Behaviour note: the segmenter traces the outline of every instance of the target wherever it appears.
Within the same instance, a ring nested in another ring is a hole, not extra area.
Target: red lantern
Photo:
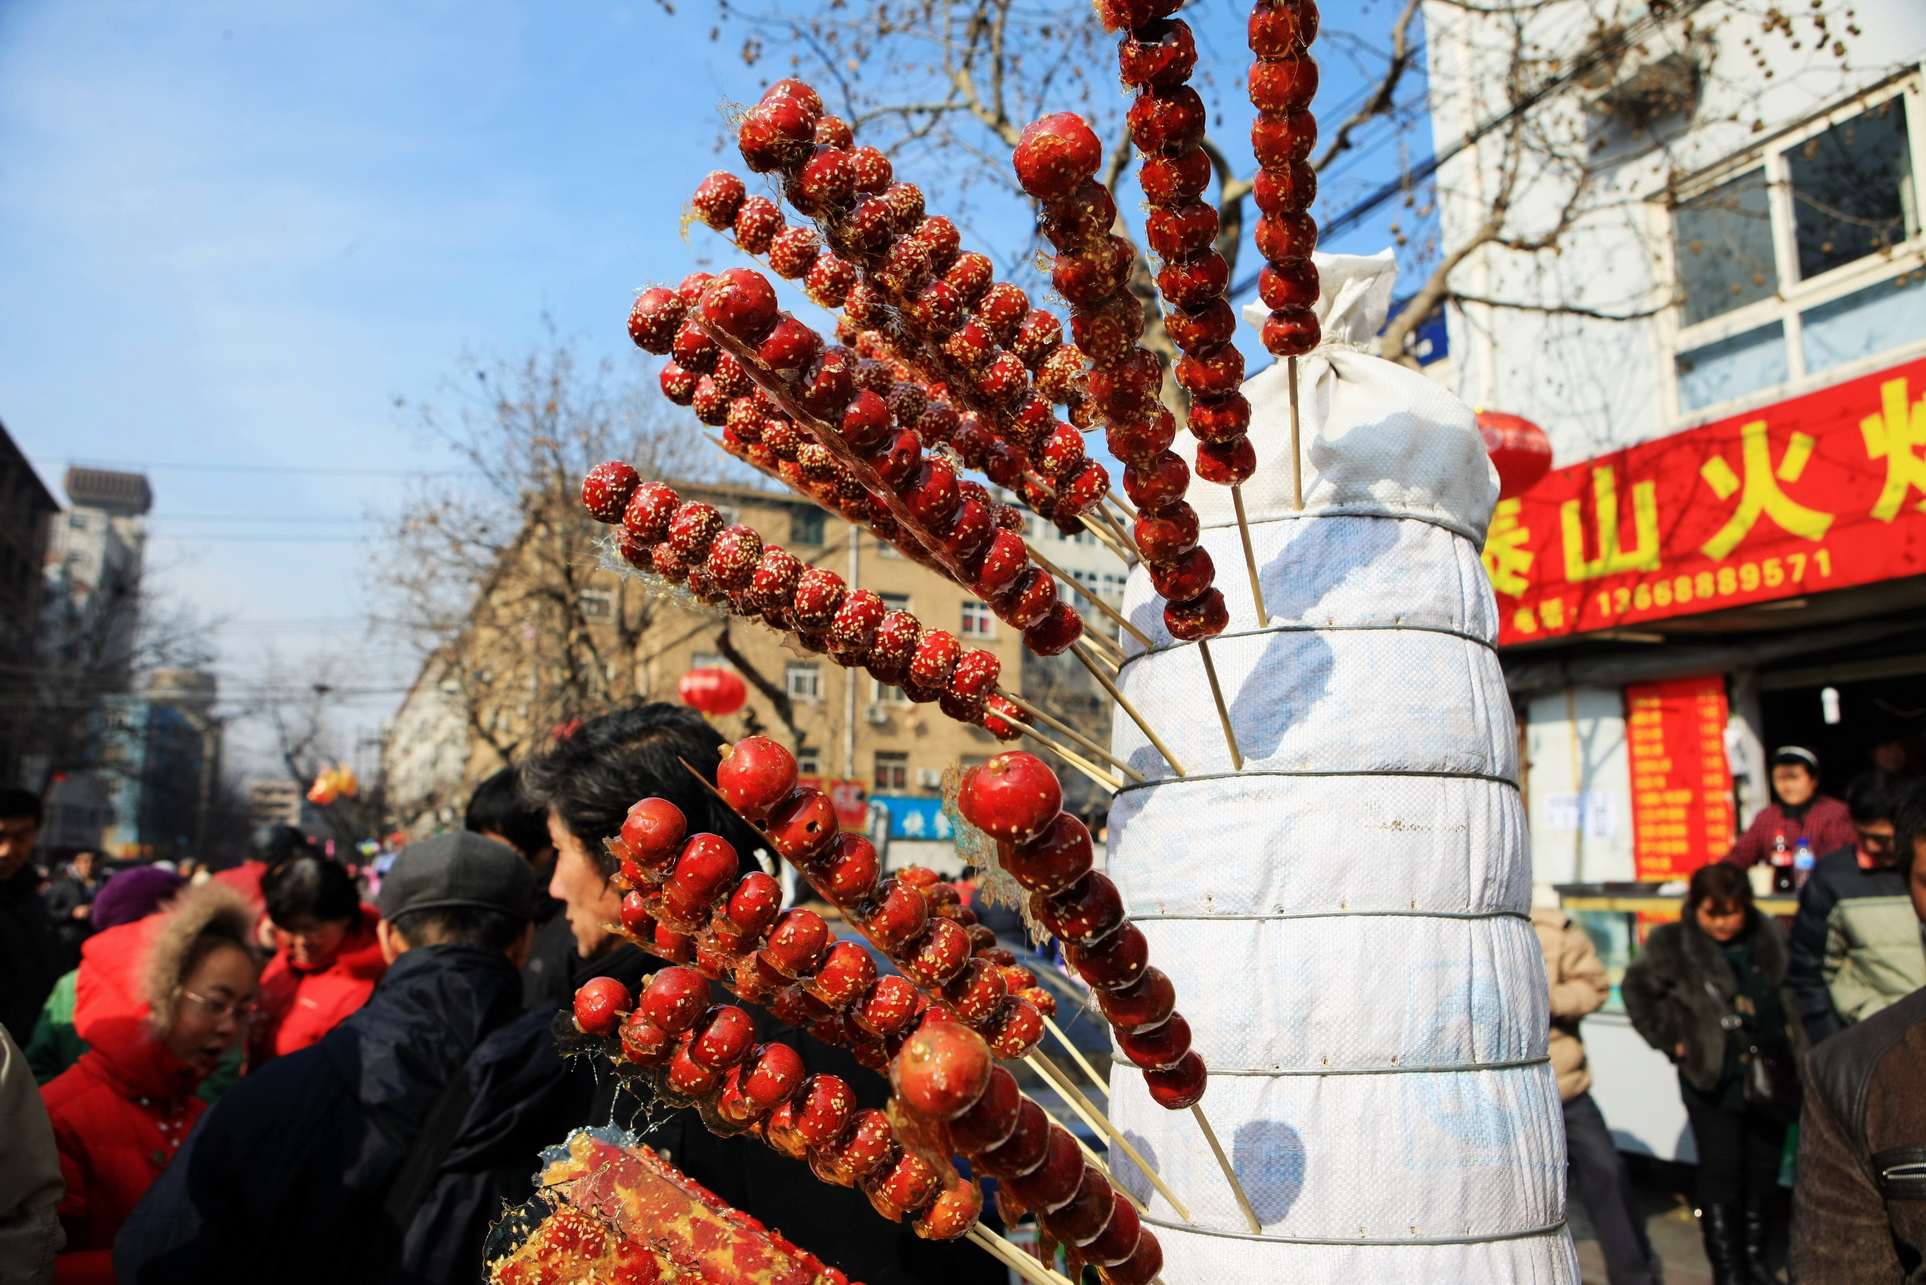
[[[1481,410],[1475,416],[1487,450],[1501,481],[1500,499],[1508,499],[1524,493],[1545,476],[1552,464],[1552,447],[1546,434],[1539,426],[1519,416],[1501,412]]]
[[[686,672],[678,682],[678,696],[683,703],[712,717],[729,715],[740,709],[746,701],[746,686],[738,674],[722,668],[698,668]]]

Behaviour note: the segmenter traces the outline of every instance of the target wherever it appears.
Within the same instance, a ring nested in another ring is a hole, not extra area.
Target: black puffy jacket
[[[214,1285],[271,1280],[277,1285],[391,1279],[400,1236],[383,1208],[391,1185],[431,1109],[486,1036],[511,1021],[520,1010],[522,978],[502,953],[467,945],[430,945],[400,955],[365,1005],[311,1048],[276,1059],[243,1080],[208,1112],[120,1230],[114,1250],[115,1279],[140,1285]]]
[[[436,1180],[407,1234],[401,1278],[415,1285],[471,1285],[480,1278],[484,1237],[505,1206],[529,1199],[541,1149],[560,1143],[572,1128],[615,1122],[628,1129],[647,1125],[606,1064],[591,1058],[564,1059],[552,1031],[559,1009],[527,1013],[485,1040],[466,1068],[472,1105]],[[822,1183],[805,1164],[780,1155],[752,1136],[723,1139],[710,1134],[693,1110],[657,1111],[655,1124],[643,1136],[689,1176],[865,1285],[1003,1285],[1008,1271],[970,1243],[931,1243],[883,1220],[860,1192]],[[760,1040],[780,1039],[797,1047],[811,1073],[835,1073],[850,1083],[863,1107],[882,1107],[889,1090],[881,1077],[857,1064],[850,1055],[785,1025],[755,1005],[742,1005],[756,1021]],[[626,945],[578,970],[576,985],[594,975],[614,976],[632,988],[661,963]]]

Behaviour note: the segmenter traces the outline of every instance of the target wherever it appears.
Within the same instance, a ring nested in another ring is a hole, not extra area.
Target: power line
[[[86,460],[68,459],[66,463],[73,467],[134,471],[182,471],[260,473],[299,475],[358,476],[383,477],[424,477],[473,475],[475,470],[380,469],[324,466],[229,464],[197,462],[162,462]]]

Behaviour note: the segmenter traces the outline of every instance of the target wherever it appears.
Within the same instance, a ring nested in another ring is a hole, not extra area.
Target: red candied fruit
[[[776,326],[779,310],[775,290],[761,274],[746,268],[731,268],[717,275],[703,293],[701,306],[704,319],[743,343],[757,344]]]
[[[632,308],[628,323],[629,334],[636,345],[646,351],[659,355],[670,353],[675,335],[687,311],[687,305],[675,292],[663,287],[654,287],[641,293]]]
[[[629,500],[640,481],[640,476],[633,467],[621,461],[607,461],[592,468],[584,477],[581,490],[583,506],[595,520],[608,524],[620,523]]]
[[[686,818],[670,800],[651,797],[632,805],[621,826],[620,836],[632,860],[646,869],[665,870],[679,853],[686,831]]]
[[[1187,642],[1215,636],[1223,631],[1229,623],[1228,612],[1221,591],[1213,587],[1196,598],[1183,602],[1167,602],[1163,612],[1166,628],[1174,637]]]
[[[1040,758],[1023,751],[1007,751],[964,773],[958,800],[959,807],[969,823],[993,837],[1020,843],[1042,834],[1062,810],[1062,790],[1053,771]]]
[[[752,820],[762,818],[797,787],[797,765],[793,755],[783,746],[767,737],[752,736],[723,747],[716,777],[718,791],[735,810]]]
[[[710,982],[693,968],[676,966],[662,969],[653,976],[644,989],[637,1007],[648,1021],[670,1034],[679,1034],[693,1028],[708,1008],[710,1000]]]
[[[1145,1071],[1144,1080],[1153,1100],[1168,1110],[1180,1110],[1193,1105],[1202,1098],[1207,1087],[1208,1071],[1202,1059],[1194,1050],[1185,1054],[1175,1066],[1164,1070]]]
[[[577,1027],[589,1036],[604,1036],[614,1034],[624,1015],[630,1009],[630,997],[627,987],[615,978],[598,977],[590,980],[577,990],[574,999],[574,1013]]]
[[[1045,202],[1067,198],[1096,175],[1102,160],[1103,146],[1087,122],[1075,113],[1057,113],[1032,122],[1023,131],[1011,159],[1020,184],[1029,195]]]
[[[730,228],[747,193],[743,181],[737,176],[726,171],[714,171],[696,187],[692,197],[692,205],[704,222],[719,231]]]
[[[912,1036],[892,1062],[890,1079],[908,1108],[930,1119],[950,1120],[975,1105],[989,1084],[993,1063],[988,1046],[978,1034],[956,1023],[926,1024]]]
[[[1174,988],[1167,975],[1153,966],[1146,968],[1142,976],[1129,985],[1113,990],[1098,989],[1097,999],[1107,1021],[1119,1032],[1148,1030],[1166,1021],[1174,1011]]]

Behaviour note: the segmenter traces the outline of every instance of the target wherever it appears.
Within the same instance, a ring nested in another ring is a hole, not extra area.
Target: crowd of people
[[[1674,1064],[1696,1151],[1695,1206],[1714,1285],[1763,1285],[1776,1279],[1769,1247],[1783,1220],[1781,1174],[1793,1172],[1790,1279],[1823,1285],[1926,1280],[1926,1096],[1919,1056],[1926,1044],[1926,783],[1903,771],[1877,766],[1854,778],[1841,801],[1819,793],[1819,759],[1793,745],[1771,757],[1775,802],[1761,811],[1725,859],[1700,868],[1688,881],[1679,921],[1655,926],[1622,977],[1622,1001],[1637,1034]],[[1591,1216],[1612,1285],[1650,1285],[1663,1279],[1623,1162],[1589,1093],[1590,1075],[1577,1034],[1578,1020],[1606,1003],[1610,987],[1592,942],[1567,914],[1548,906],[1533,912],[1546,959],[1552,1029],[1551,1056],[1564,1100],[1572,1188]],[[1756,905],[1757,895],[1780,890],[1792,863],[1774,859],[1804,847],[1816,854],[1809,868],[1795,871],[1796,909],[1789,929]]]
[[[289,826],[264,832],[250,861],[217,873],[137,864],[106,875],[89,853],[49,877],[32,864],[40,800],[21,790],[0,795],[0,1281],[236,1282],[270,1264],[276,1281],[476,1282],[503,1210],[530,1198],[539,1152],[583,1124],[640,1127],[694,1179],[773,1226],[807,1228],[810,1247],[870,1283],[1002,1281],[1002,1269],[968,1245],[933,1244],[877,1221],[861,1193],[828,1185],[752,1140],[717,1138],[688,1113],[659,1113],[561,1047],[570,997],[591,976],[638,984],[653,959],[611,932],[621,899],[603,843],[636,799],[656,794],[734,844],[747,870],[762,843],[683,767],[714,771],[722,738],[695,712],[654,703],[591,721],[474,791],[463,830],[410,844],[381,873],[342,865]],[[1841,803],[1818,793],[1818,760],[1793,746],[1774,755],[1775,803],[1726,858],[1692,876],[1679,922],[1655,928],[1622,979],[1623,1001],[1637,1032],[1674,1063],[1698,1153],[1697,1202],[1707,1257],[1718,1285],[1765,1283],[1790,1128],[1798,1121],[1791,1269],[1795,1282],[1919,1280],[1926,1229],[1926,785],[1880,769],[1854,780]],[[1595,1101],[1579,1023],[1609,999],[1607,973],[1583,927],[1550,903],[1534,909],[1550,999],[1550,1058],[1563,1102],[1573,1190],[1591,1215],[1613,1285],[1649,1285],[1663,1279],[1627,1169]],[[1804,878],[1790,931],[1755,904],[1754,866],[1786,850],[1785,834],[1827,847]],[[811,1071],[840,1073],[881,1106],[887,1089],[847,1055],[752,1008],[762,1036],[796,1043]]]
[[[716,1138],[691,1114],[654,1111],[586,1060],[565,1057],[558,1036],[576,988],[595,975],[638,984],[655,962],[604,926],[620,917],[614,862],[601,845],[640,797],[668,797],[700,828],[728,837],[748,870],[763,842],[691,777],[685,762],[713,777],[723,739],[693,709],[659,702],[593,720],[475,790],[462,830],[407,845],[384,871],[350,869],[286,827],[263,835],[243,865],[200,876],[140,865],[98,882],[91,862],[49,879],[31,863],[40,801],[17,790],[0,800],[0,1281],[237,1282],[270,1266],[276,1282],[478,1282],[487,1241],[506,1208],[530,1199],[541,1152],[584,1124],[639,1127],[697,1181],[773,1226],[807,1228],[810,1247],[872,1285],[1004,1281],[1004,1269],[969,1244],[933,1244],[879,1221],[861,1192],[831,1186],[753,1140]],[[841,1051],[752,1009],[763,1035],[797,1045],[810,1072],[833,1072],[865,1087],[862,1106],[884,1106],[888,1087]]]

